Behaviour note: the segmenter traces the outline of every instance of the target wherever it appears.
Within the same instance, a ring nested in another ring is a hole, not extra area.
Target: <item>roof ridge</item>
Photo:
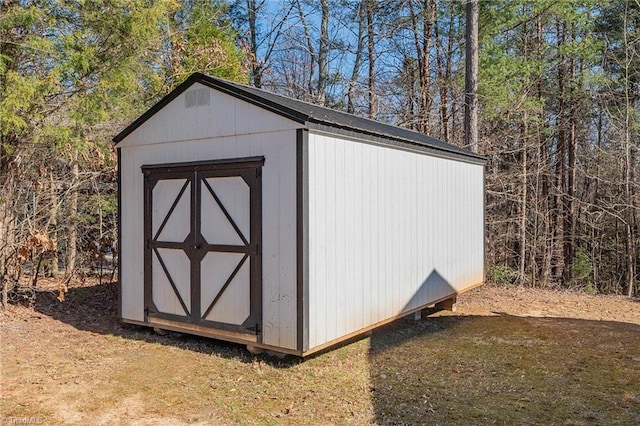
[[[323,106],[289,97],[267,90],[197,72],[192,74],[184,81],[120,133],[113,138],[114,143],[118,143],[166,105],[195,83],[199,83],[211,88],[243,100],[305,125],[316,124],[363,134],[373,135],[387,139],[395,140],[471,158],[482,161],[487,160],[482,156],[463,148],[414,130]]]

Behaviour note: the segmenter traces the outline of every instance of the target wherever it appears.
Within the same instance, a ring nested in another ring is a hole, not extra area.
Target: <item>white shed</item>
[[[304,356],[436,303],[455,301],[455,296],[484,282],[484,158],[468,151],[409,130],[358,117],[196,73],[115,137],[119,164],[120,317],[124,322],[195,334],[246,344],[249,349],[263,349]]]

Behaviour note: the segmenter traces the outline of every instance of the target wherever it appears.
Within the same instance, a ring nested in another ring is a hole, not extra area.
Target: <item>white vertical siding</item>
[[[265,156],[265,163],[262,171],[263,205],[262,239],[263,279],[263,343],[294,350],[296,346],[296,135],[298,124],[226,95],[212,91],[210,105],[194,108],[184,108],[184,94],[180,95],[117,145],[121,148],[122,239],[121,244],[122,318],[140,321],[144,318],[144,290],[143,177],[140,167],[146,165],[256,156]]]
[[[427,304],[482,282],[484,274],[483,232],[484,222],[483,167],[402,150],[311,133],[309,140],[309,349],[407,311]]]

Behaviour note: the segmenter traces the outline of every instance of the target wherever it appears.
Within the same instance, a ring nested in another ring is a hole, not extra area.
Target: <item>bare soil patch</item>
[[[172,332],[161,336],[146,328],[123,326],[117,322],[117,288],[116,284],[76,284],[60,303],[56,291],[40,290],[34,306],[15,304],[0,316],[1,393],[0,416],[4,423],[26,421],[42,424],[148,425],[221,424],[564,424],[569,425],[640,424],[640,302],[622,297],[594,296],[548,290],[484,286],[460,297],[456,313],[443,312],[419,321],[401,320],[373,332],[371,336],[307,360],[250,355],[242,346]]]

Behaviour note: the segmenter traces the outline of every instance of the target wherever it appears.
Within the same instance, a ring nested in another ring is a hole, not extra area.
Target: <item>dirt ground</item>
[[[593,296],[563,291],[486,285],[459,297],[457,313],[443,313],[444,321],[426,319],[421,326],[402,325],[387,327],[375,335],[305,361],[251,356],[243,346],[174,333],[159,336],[145,328],[121,325],[117,320],[117,286],[113,284],[77,284],[68,291],[65,302],[57,301],[58,292],[41,290],[31,307],[27,302],[15,304],[0,314],[0,424],[83,424],[100,425],[123,424],[141,425],[226,424],[350,424],[416,422],[409,417],[398,417],[407,407],[392,398],[382,403],[376,400],[388,376],[401,374],[383,350],[392,335],[422,336],[431,332],[431,342],[438,331],[447,327],[456,330],[452,321],[458,318],[554,318],[588,320],[589,330],[598,330],[598,324],[626,328],[632,339],[640,336],[640,301],[618,296]],[[623,424],[630,419],[640,419],[640,389],[629,388],[620,394],[622,418],[595,413],[561,413],[552,421],[567,424]],[[453,401],[429,399],[424,392],[425,413],[415,415],[431,424],[456,423],[455,417],[434,417],[438,407],[451,409]],[[481,412],[479,419],[465,418],[458,424],[481,424],[506,418],[498,411],[494,413]],[[640,354],[616,349],[626,364],[640,365]],[[516,421],[521,424],[536,424],[534,411],[528,421]],[[464,367],[448,367],[461,378]],[[523,391],[519,404],[526,404],[528,391]],[[441,362],[436,348],[431,348],[437,362]],[[376,366],[386,356],[384,368]],[[544,324],[535,324],[537,334]],[[627,382],[631,388],[639,382]],[[594,388],[591,395],[599,399]]]
[[[595,296],[563,290],[554,290],[486,285],[478,289],[462,295],[459,300],[460,315],[489,315],[501,313],[518,316],[567,318],[606,321],[610,321],[640,324],[640,300],[632,300],[623,296],[609,296],[601,295]]]

